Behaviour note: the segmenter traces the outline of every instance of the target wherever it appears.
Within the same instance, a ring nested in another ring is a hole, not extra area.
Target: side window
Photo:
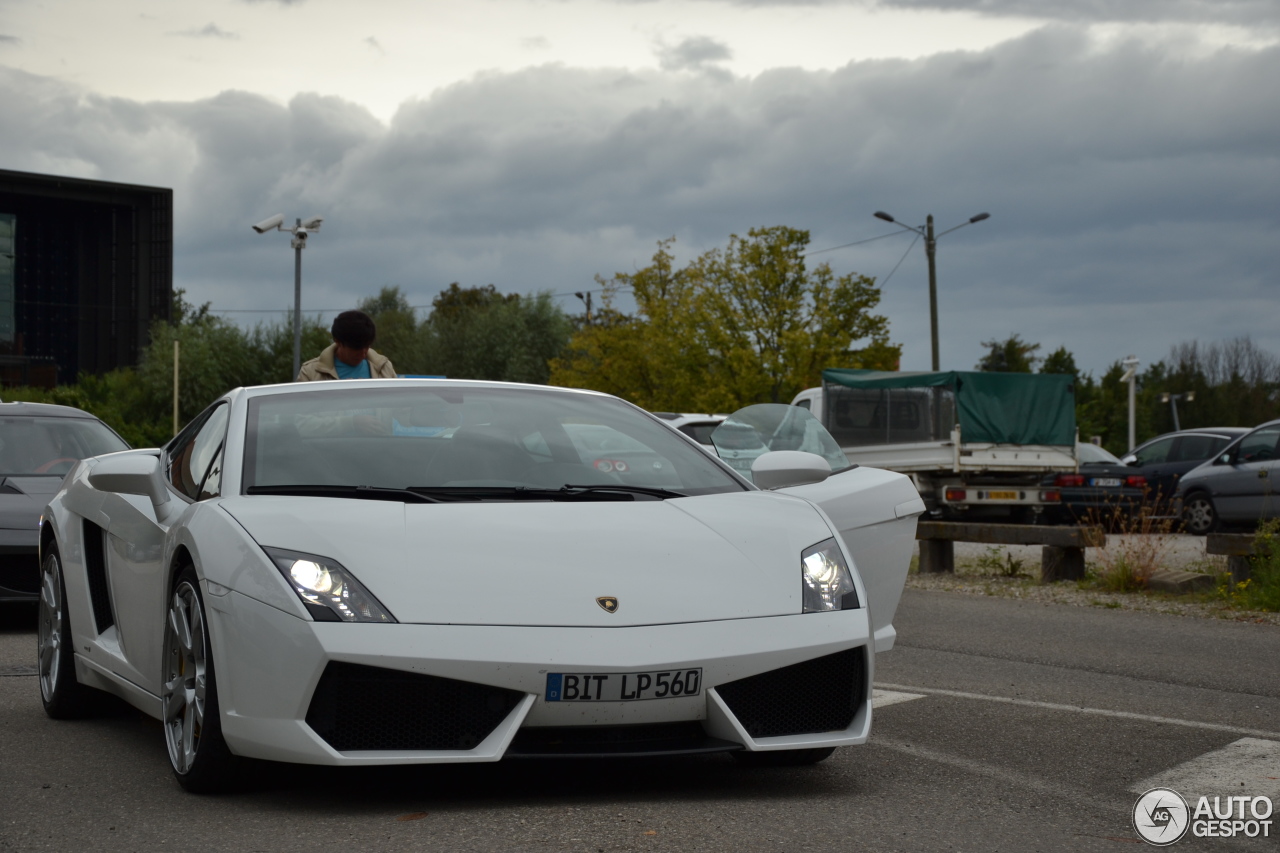
[[[1257,431],[1245,437],[1240,444],[1237,454],[1238,462],[1257,462],[1266,461],[1276,458],[1276,451],[1277,441],[1280,437],[1280,427],[1269,427]]]
[[[1139,466],[1158,464],[1166,462],[1175,439],[1171,437],[1154,442],[1136,451],[1137,462]]]
[[[1212,440],[1212,444],[1209,456],[1216,456],[1219,454],[1231,443],[1232,439],[1227,437],[1214,437]]]
[[[1177,441],[1175,449],[1169,461],[1186,462],[1203,461],[1213,455],[1218,444],[1213,436],[1201,435],[1189,435],[1180,437]]]
[[[799,407],[807,410],[811,409],[811,399],[806,398],[797,402],[795,405]]]
[[[212,496],[201,488],[216,456],[218,457],[217,468],[218,485],[220,486],[221,464],[220,450],[226,433],[228,406],[222,403],[203,416],[202,422],[193,430],[185,433],[170,455],[169,482],[177,490],[188,497],[197,500]]]

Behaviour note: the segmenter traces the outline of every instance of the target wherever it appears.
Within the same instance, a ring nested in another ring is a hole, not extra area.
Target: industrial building
[[[152,320],[170,318],[172,285],[172,189],[0,170],[0,383],[46,385],[73,383],[82,371],[95,374],[138,363]]]

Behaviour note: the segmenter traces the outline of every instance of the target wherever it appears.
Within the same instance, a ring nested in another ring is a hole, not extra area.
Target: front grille
[[[524,693],[441,677],[340,662],[329,662],[313,695],[306,719],[309,726],[337,751],[388,750],[466,750],[474,748],[498,726],[518,704]]]
[[[719,752],[741,749],[741,744],[709,737],[697,721],[671,723],[609,726],[547,727],[520,729],[504,756],[509,758],[596,757],[646,756]]]
[[[721,685],[715,688],[739,722],[753,738],[839,731],[845,730],[852,722],[865,697],[866,677],[865,650],[860,647],[813,659]]]
[[[29,554],[20,554],[0,555],[0,587],[19,593],[39,594],[39,557],[33,552]]]

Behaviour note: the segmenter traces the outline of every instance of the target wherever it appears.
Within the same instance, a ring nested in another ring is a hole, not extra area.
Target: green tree
[[[596,280],[603,286],[603,307],[592,324],[579,327],[565,356],[553,362],[552,383],[608,391],[649,409],[729,411],[754,402],[788,402],[800,390],[818,383],[824,367],[896,368],[901,349],[888,341],[888,319],[872,313],[881,296],[872,279],[854,274],[836,277],[827,263],[808,268],[804,256],[810,237],[807,231],[779,226],[750,230],[746,239],[733,234],[726,249],[708,251],[683,268],[676,268],[671,248],[675,240],[661,241],[649,267]],[[636,303],[636,314],[627,317],[613,307],[620,295],[629,291]]]
[[[424,372],[461,378],[546,384],[550,376],[549,362],[561,353],[572,332],[572,323],[547,292],[527,296],[499,293],[494,286],[462,288],[456,282],[433,299],[433,310],[421,328]]]
[[[1004,341],[992,340],[981,343],[988,351],[974,369],[986,372],[1004,372],[1031,373],[1036,363],[1042,359],[1034,354],[1040,349],[1040,344],[1023,341],[1018,334],[1014,334]]]
[[[1065,346],[1061,346],[1043,359],[1039,372],[1045,374],[1079,375],[1079,371],[1076,365],[1073,355]]]
[[[378,295],[362,300],[357,308],[370,316],[375,323],[377,336],[374,344],[375,350],[391,359],[399,374],[419,374],[427,372],[425,362],[423,331],[414,311],[399,287],[382,287]]]

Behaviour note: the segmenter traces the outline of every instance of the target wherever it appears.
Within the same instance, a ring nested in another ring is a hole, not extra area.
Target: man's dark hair
[[[356,310],[349,310],[338,314],[333,323],[331,333],[334,340],[344,346],[355,349],[361,349],[371,346],[376,336],[376,328],[372,319],[363,312]]]

